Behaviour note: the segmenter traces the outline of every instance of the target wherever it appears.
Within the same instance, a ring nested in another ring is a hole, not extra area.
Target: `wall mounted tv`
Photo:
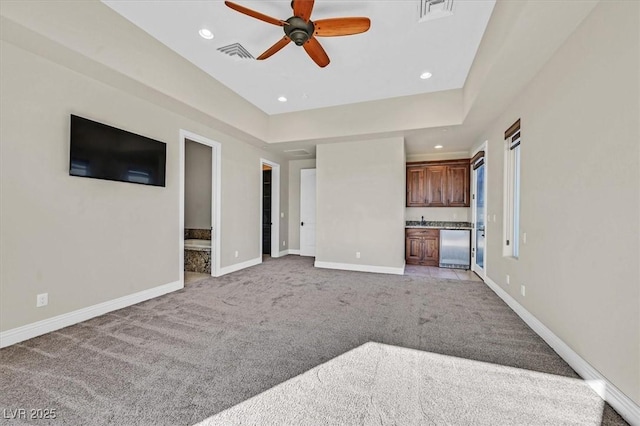
[[[70,137],[70,158],[69,175],[158,186],[165,187],[166,149],[165,143],[119,129],[71,114]]]

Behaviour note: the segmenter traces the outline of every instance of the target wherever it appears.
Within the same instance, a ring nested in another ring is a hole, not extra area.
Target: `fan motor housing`
[[[288,25],[284,25],[284,32],[296,45],[301,46],[311,37],[315,30],[315,27],[312,21],[305,22],[304,20],[295,16],[288,19],[287,20]]]

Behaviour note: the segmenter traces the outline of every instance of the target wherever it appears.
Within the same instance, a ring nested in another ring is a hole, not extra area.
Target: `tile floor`
[[[184,282],[185,286],[204,279],[210,278],[211,276],[210,274],[194,272],[186,271],[184,271]]]
[[[405,275],[441,278],[460,280],[482,281],[478,275],[469,270],[454,269],[433,267],[432,266],[410,265],[405,265]]]

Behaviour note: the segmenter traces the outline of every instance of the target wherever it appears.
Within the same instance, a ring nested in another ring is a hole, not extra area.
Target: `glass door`
[[[486,205],[485,182],[485,169],[486,165],[482,162],[479,167],[476,167],[473,172],[473,180],[474,194],[473,207],[474,229],[474,259],[473,270],[484,276],[485,262],[485,209]]]

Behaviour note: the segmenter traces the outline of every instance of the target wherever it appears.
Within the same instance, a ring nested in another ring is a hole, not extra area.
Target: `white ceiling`
[[[495,4],[495,0],[454,0],[453,16],[419,23],[419,1],[391,0],[348,1],[334,0],[316,0],[311,20],[348,16],[368,16],[371,20],[371,29],[363,34],[341,37],[318,38],[332,61],[326,68],[320,68],[308,57],[303,49],[291,43],[266,61],[238,59],[219,52],[216,48],[240,42],[255,58],[283,36],[282,28],[254,19],[230,9],[220,0],[183,1],[169,0],[126,1],[102,0],[111,8],[269,115],[462,88]],[[292,15],[290,1],[235,1],[239,4],[279,19],[286,19]],[[197,35],[200,28],[209,28],[215,35],[214,40],[206,40]],[[424,70],[433,73],[432,79],[422,80],[418,77]],[[288,103],[277,102],[278,96],[287,96]]]

